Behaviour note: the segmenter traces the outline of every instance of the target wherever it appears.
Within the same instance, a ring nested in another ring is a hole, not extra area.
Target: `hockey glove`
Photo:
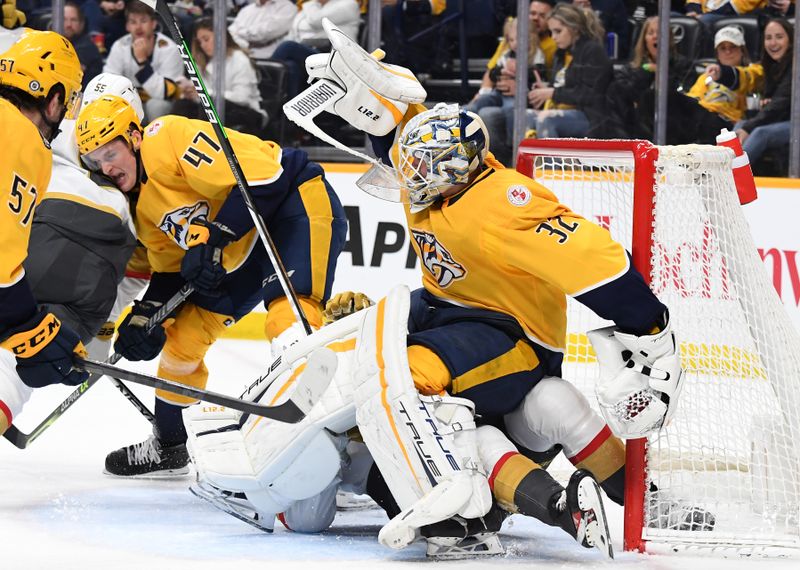
[[[227,273],[222,264],[222,250],[227,244],[236,239],[236,235],[224,225],[201,218],[192,221],[186,242],[189,248],[182,261],[181,268],[181,276],[194,287],[196,291],[203,295],[214,297],[220,297],[219,287]]]
[[[350,315],[356,312],[374,305],[374,302],[365,294],[358,292],[346,291],[335,295],[327,302],[323,313],[323,317],[326,324],[333,322]]]
[[[18,26],[24,26],[27,20],[25,13],[17,9],[16,0],[2,0],[2,23],[3,27],[10,29],[16,28]]]
[[[114,351],[130,361],[151,360],[160,353],[166,341],[166,333],[165,328],[172,324],[172,318],[166,321],[160,326],[156,326],[148,335],[146,331],[147,322],[160,308],[163,303],[152,301],[135,301],[131,311],[119,326],[117,339],[114,344]]]
[[[20,378],[26,385],[36,388],[59,383],[71,385],[79,385],[88,378],[88,373],[73,368],[75,355],[85,358],[87,353],[77,334],[64,324],[53,314],[41,311],[26,322],[10,330],[7,337],[0,345],[14,354],[17,360],[16,368]]]

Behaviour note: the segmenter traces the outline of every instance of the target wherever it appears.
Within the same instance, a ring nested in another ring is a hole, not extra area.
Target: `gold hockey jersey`
[[[612,239],[608,231],[574,213],[541,184],[496,162],[490,155],[486,162],[488,168],[460,193],[413,215],[406,205],[407,222],[413,245],[421,261],[424,287],[434,295],[456,304],[501,312],[515,317],[531,340],[551,350],[563,351],[565,344],[566,320],[566,295],[575,296],[588,292],[625,274],[629,267],[629,259],[623,247]]]
[[[154,272],[178,272],[184,254],[187,249],[186,236],[189,225],[195,218],[204,217],[213,221],[231,191],[238,192],[232,172],[211,125],[206,122],[175,116],[164,116],[146,126],[141,147],[141,158],[144,168],[136,210],[136,228],[139,239],[148,250],[148,260]],[[274,143],[229,130],[227,134],[250,187],[273,183],[282,173],[280,147]],[[251,250],[256,240],[256,229],[251,229],[248,233],[226,247],[223,256],[223,265],[230,272],[239,267]]]
[[[11,287],[24,277],[23,262],[27,256],[30,233],[35,208],[41,202],[50,180],[52,165],[52,153],[48,144],[42,137],[35,125],[7,100],[0,98],[0,138],[5,141],[0,156],[0,190],[2,202],[0,211],[0,288]]]

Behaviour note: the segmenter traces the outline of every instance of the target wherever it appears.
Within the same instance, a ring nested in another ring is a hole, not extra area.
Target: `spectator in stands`
[[[790,136],[790,119],[794,31],[792,26],[785,18],[773,18],[768,21],[764,29],[764,47],[761,62],[764,72],[765,83],[762,93],[761,108],[757,115],[751,119],[739,122],[736,126],[736,132],[752,164],[756,163],[768,148],[788,148]]]
[[[432,26],[440,19],[447,6],[446,0],[382,0],[381,29],[382,47],[387,55],[387,60],[413,69],[418,73],[431,73],[437,56],[436,51],[440,46],[444,30],[439,30],[426,38],[426,40],[409,43],[407,39]]]
[[[553,5],[544,0],[532,0],[529,9],[529,30],[531,35],[530,44],[531,48],[536,50],[533,58],[529,57],[529,63],[534,63],[529,71],[529,84],[537,80],[550,81],[556,45],[551,36],[546,23]],[[489,131],[493,152],[499,161],[507,165],[511,165],[514,107],[482,107],[477,111]],[[489,75],[490,69],[496,67],[498,60],[508,49],[507,41],[503,38],[489,62],[477,97],[486,92],[480,90],[493,88],[503,96],[514,97],[516,86],[515,74],[501,73],[493,84]]]
[[[739,16],[748,14],[767,5],[768,0],[686,0],[685,11],[686,15],[698,19],[709,31],[714,23],[722,18]],[[781,2],[784,0],[777,0]]]
[[[87,3],[92,2],[98,2],[101,10],[102,14],[99,20],[99,26],[97,30],[90,27],[89,32],[97,32],[106,52],[110,52],[112,46],[117,40],[125,35],[126,31],[126,4],[125,0],[87,0]]]
[[[795,0],[768,0],[767,6],[764,10],[765,14],[772,18],[782,17],[787,18],[794,15],[795,11]]]
[[[287,85],[289,98],[294,97],[302,90],[307,81],[305,66],[305,60],[309,55],[330,49],[330,43],[322,26],[322,19],[327,18],[351,38],[357,38],[360,21],[360,8],[357,0],[306,0],[293,20],[287,39],[279,44],[273,54],[272,59],[283,62],[287,67]]]
[[[599,18],[606,33],[606,40],[613,43],[606,46],[608,57],[615,59],[627,59],[631,42],[630,35],[631,26],[628,20],[629,15],[624,0],[573,0],[573,4],[584,9],[593,9]],[[611,49],[615,42],[617,49]],[[614,36],[609,37],[612,33]]]
[[[655,16],[646,19],[634,48],[630,64],[616,71],[612,82],[607,91],[607,101],[610,111],[619,122],[620,132],[608,133],[615,138],[632,138],[654,140],[655,82],[658,52],[659,18]],[[693,62],[684,57],[678,51],[674,39],[670,33],[670,53],[668,65],[668,109],[673,110],[668,113],[667,140],[669,144],[689,143],[694,135],[693,130],[686,131],[684,118],[679,110],[682,97],[681,93],[688,90],[697,78]]]
[[[258,136],[262,134],[267,117],[260,106],[261,100],[255,68],[247,55],[233,40],[228,31],[225,67],[225,124],[230,128]],[[215,43],[212,18],[203,18],[196,21],[193,29],[191,51],[208,92],[213,96],[214,90],[214,63],[213,58]],[[203,120],[206,116],[196,90],[188,79],[182,78],[178,80],[182,98],[175,103],[172,113]]]
[[[256,59],[266,59],[271,57],[278,44],[287,36],[294,18],[298,11],[297,6],[290,0],[255,0],[250,4],[244,7],[239,11],[229,29],[233,38],[241,48],[248,50],[250,56]]]
[[[529,93],[529,101],[535,109],[544,109],[535,115],[536,137],[541,138],[566,137],[582,137],[607,138],[604,131],[608,118],[605,93],[613,75],[613,68],[602,42],[605,33],[592,10],[584,10],[571,4],[557,4],[548,18],[548,26],[558,49],[554,66],[554,78],[552,87],[538,81]]]
[[[156,32],[157,21],[155,12],[144,3],[134,0],[126,8],[126,28],[129,33],[115,42],[111,49],[103,71],[125,76],[130,79],[138,90],[144,104],[146,121],[169,112],[178,93],[176,81],[183,76],[184,67],[177,45],[165,35]]]
[[[501,90],[497,89],[498,82],[504,76],[514,79],[516,72],[517,26],[517,18],[509,18],[505,22],[501,44],[506,48],[495,61],[495,65],[484,73],[482,84],[472,101],[465,108],[472,112],[479,113],[484,107],[499,107],[504,110],[509,109],[513,110],[514,93],[505,89]],[[534,65],[539,52],[536,33],[531,33],[529,48],[529,64]]]
[[[103,65],[102,57],[97,47],[86,32],[86,20],[80,7],[75,0],[67,0],[64,4],[64,35],[73,45],[80,61],[83,72],[83,88],[92,79],[102,71]]]
[[[758,91],[763,83],[763,67],[759,64],[750,64],[744,36],[739,27],[727,26],[715,33],[714,43],[718,62],[707,66],[705,72],[701,74],[687,95],[699,103],[689,120],[697,129],[695,142],[714,144],[716,136],[722,128],[733,129],[734,124],[744,117],[747,109],[747,96]]]

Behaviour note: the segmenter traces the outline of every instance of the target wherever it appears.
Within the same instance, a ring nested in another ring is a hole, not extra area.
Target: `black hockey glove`
[[[227,244],[236,239],[236,235],[224,225],[201,218],[195,220],[190,224],[186,241],[189,249],[184,256],[181,266],[181,276],[194,287],[196,291],[203,295],[214,297],[218,297],[222,294],[218,289],[227,273],[222,264],[222,250]]]
[[[166,328],[172,323],[173,319],[168,320],[156,327],[148,335],[146,331],[146,322],[158,311],[162,304],[154,301],[135,301],[131,311],[119,326],[117,339],[114,344],[114,351],[130,361],[151,360],[160,353],[166,341]]]
[[[29,320],[7,331],[7,336],[0,346],[10,351],[16,356],[17,362],[16,368],[20,378],[26,385],[36,388],[59,383],[71,385],[79,385],[88,378],[88,373],[73,368],[75,355],[85,358],[87,355],[78,335],[51,313],[41,311]]]

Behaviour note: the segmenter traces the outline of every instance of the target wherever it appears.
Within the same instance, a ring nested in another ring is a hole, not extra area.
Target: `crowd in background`
[[[787,167],[795,0],[672,0],[670,45],[667,144],[712,143],[722,127],[736,132],[759,174],[784,175]],[[656,0],[578,0],[556,3],[552,0],[532,0],[527,16],[530,21],[527,124],[529,137],[652,138],[659,36]],[[469,61],[480,63],[480,86],[466,92],[454,81],[443,91],[430,90],[432,100],[459,100],[482,117],[490,131],[493,152],[510,166],[516,85],[516,0],[382,0],[382,39],[387,61],[408,66],[425,81],[454,77],[453,62],[458,56],[459,13],[464,9]],[[281,77],[280,99],[286,100],[302,90],[307,80],[304,64],[306,56],[330,49],[321,22],[326,16],[350,36],[366,44],[367,0],[230,0],[225,75],[226,124],[246,132],[276,138],[275,124],[280,123],[280,100],[266,104],[278,87],[270,83]],[[128,76],[141,92],[148,120],[168,112],[202,118],[203,112],[194,88],[186,79],[177,46],[161,29],[157,14],[137,0],[65,0],[64,33],[74,45],[84,68],[84,84],[103,70]],[[204,0],[179,0],[172,5],[208,88],[213,88],[215,39],[209,7]],[[49,1],[17,0],[17,9],[25,12],[30,27],[46,28],[50,22]],[[308,143],[291,130],[283,144]],[[284,71],[276,76],[266,71],[277,67]]]

